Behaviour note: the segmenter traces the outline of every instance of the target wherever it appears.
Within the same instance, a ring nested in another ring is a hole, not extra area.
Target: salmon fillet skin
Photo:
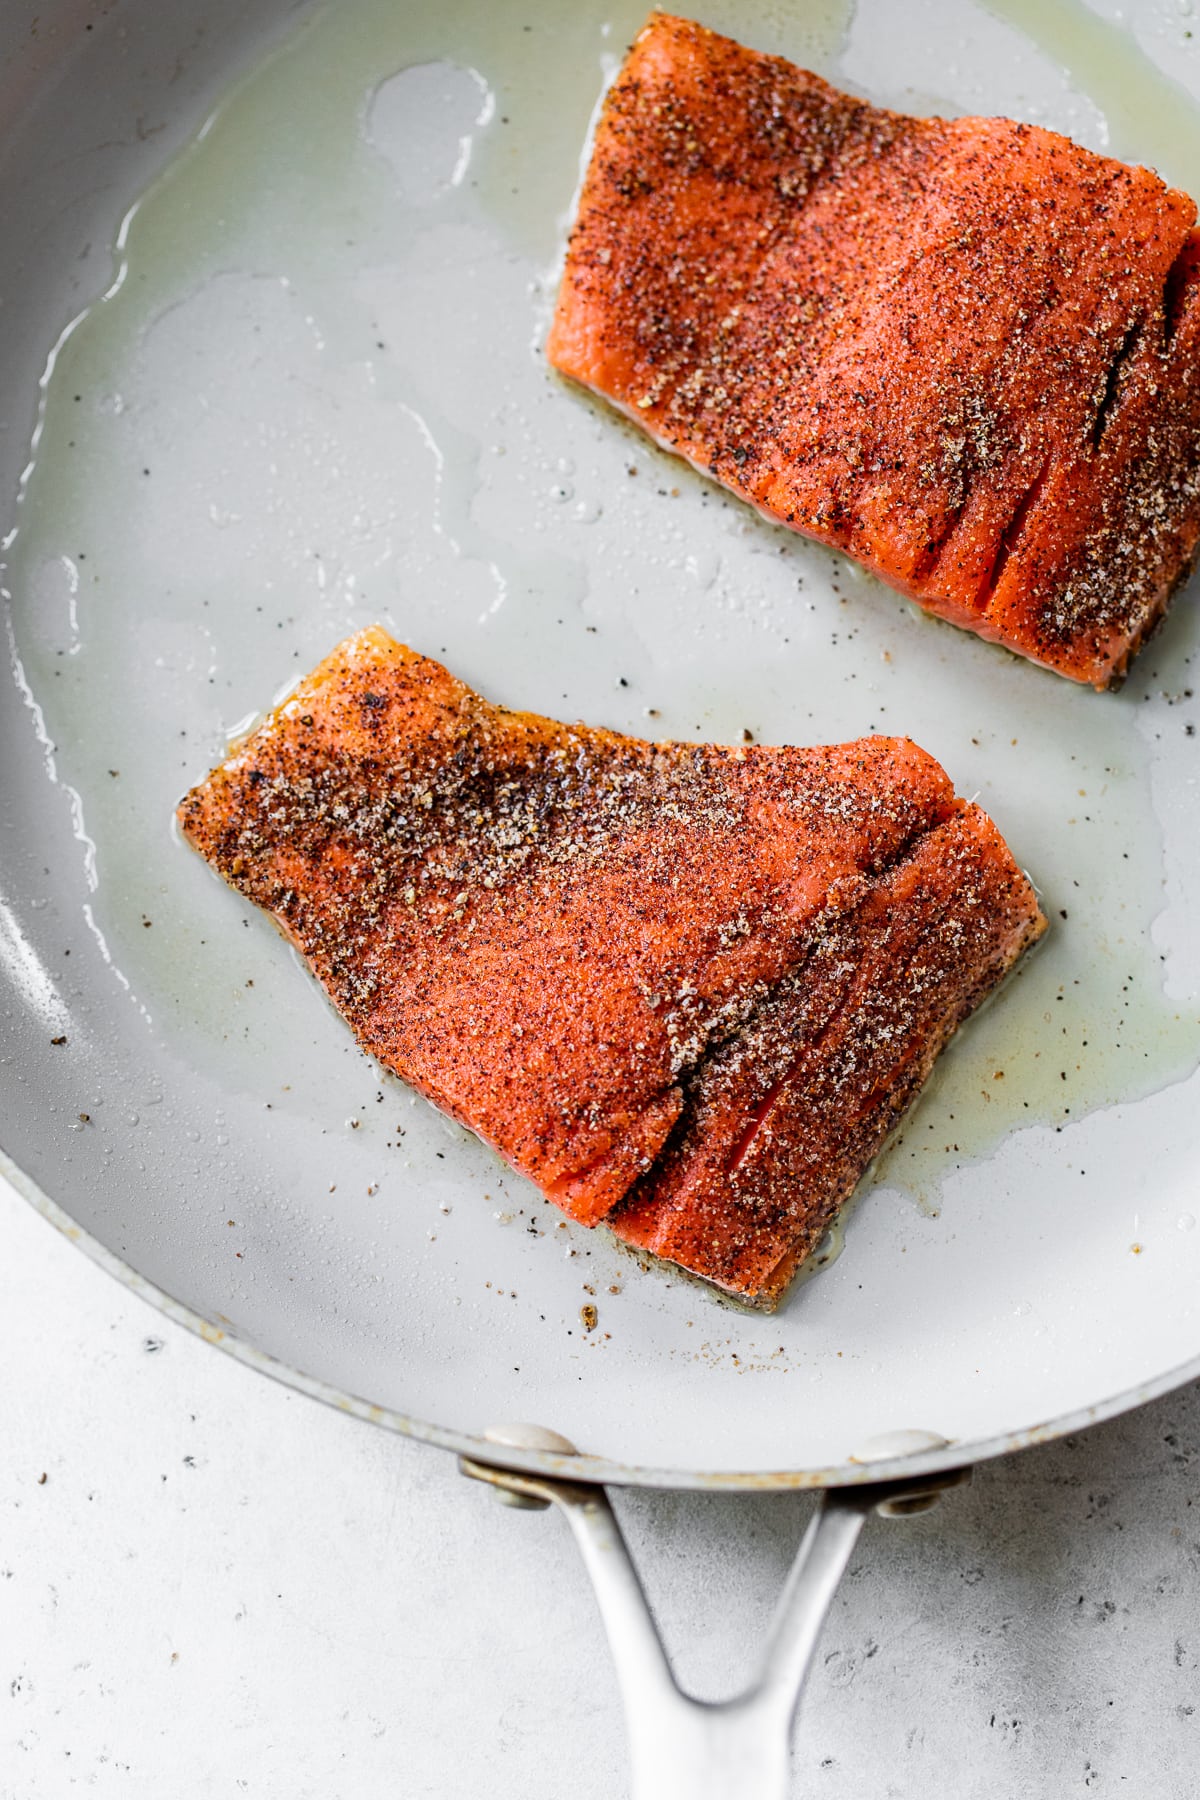
[[[179,805],[184,836],[234,888],[270,913],[297,946],[366,1051],[478,1134],[560,1207],[755,1303],[770,1306],[856,1182],[956,1026],[1045,926],[1029,883],[986,815],[956,798],[942,767],[907,739],[877,737],[826,748],[659,744],[494,706],[435,663],[371,627],[343,643]]]
[[[928,610],[1076,681],[1103,688],[1123,673],[1190,568],[1200,536],[1200,251],[1194,202],[1149,171],[1094,154],[1049,131],[999,118],[913,118],[877,108],[778,58],[759,54],[686,20],[655,12],[635,42],[600,114],[546,350],[550,361],[764,514],[851,556]]]

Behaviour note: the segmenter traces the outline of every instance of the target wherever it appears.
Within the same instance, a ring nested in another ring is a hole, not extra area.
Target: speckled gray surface
[[[164,1321],[90,1265],[6,1189],[0,1195],[0,1798],[54,1800],[77,1790],[108,1800],[193,1800],[241,1793],[270,1800],[432,1800],[482,1790],[500,1800],[620,1800],[627,1777],[614,1683],[590,1596],[561,1520],[505,1510],[457,1476],[450,1459],[354,1423],[256,1377]],[[827,1627],[796,1739],[794,1793],[841,1800],[1053,1800],[1076,1791],[1193,1800],[1200,1771],[1200,1393],[1194,1387],[1091,1433],[979,1471],[974,1487],[922,1520],[870,1524]],[[747,1664],[812,1503],[804,1497],[623,1495],[619,1506],[683,1678],[704,1695],[731,1690]]]

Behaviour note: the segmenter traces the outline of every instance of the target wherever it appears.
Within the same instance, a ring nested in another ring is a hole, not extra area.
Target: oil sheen
[[[645,6],[399,8],[390,0],[340,0],[311,11],[281,48],[246,76],[126,217],[107,290],[62,336],[45,374],[37,432],[6,555],[17,651],[61,780],[75,793],[91,930],[152,1032],[199,1034],[244,1090],[260,1082],[272,1008],[299,976],[287,953],[171,839],[172,806],[252,715],[348,632],[376,619],[501,702],[653,736],[770,742],[836,741],[875,731],[915,737],[991,812],[1039,888],[1052,928],[1044,944],[953,1045],[878,1172],[935,1210],[942,1176],[1027,1127],[1069,1133],[1088,1114],[1179,1082],[1200,1063],[1200,959],[1183,920],[1200,738],[1195,738],[1193,607],[1184,602],[1119,694],[1085,692],[925,617],[838,558],[762,521],[546,371],[540,351],[588,120]],[[900,106],[1018,113],[1200,184],[1200,129],[1192,102],[1125,33],[1077,3],[1041,10],[1014,0],[955,10],[956,29],[1006,34],[989,95],[956,78],[951,31],[945,70],[879,68],[875,4],[725,4],[705,7],[704,21]],[[312,1029],[338,1036],[314,991]]]

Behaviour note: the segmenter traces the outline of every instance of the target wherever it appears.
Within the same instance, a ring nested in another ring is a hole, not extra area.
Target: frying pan
[[[0,18],[0,222],[7,251],[1,451],[8,677],[0,691],[3,1171],[53,1224],[149,1301],[256,1368],[362,1418],[450,1450],[512,1502],[565,1509],[596,1581],[629,1706],[639,1795],[783,1793],[789,1720],[824,1608],[867,1511],[917,1509],[976,1462],[1114,1414],[1200,1374],[1200,1234],[1193,1229],[1200,1116],[1200,955],[1187,896],[1196,891],[1194,607],[1188,592],[1120,694],[1086,693],[924,618],[831,556],[754,518],[545,373],[538,349],[589,118],[641,8],[331,5],[43,1]],[[912,734],[991,809],[1038,883],[1055,930],[954,1047],[852,1213],[777,1316],[749,1315],[565,1222],[483,1148],[362,1058],[283,943],[174,840],[171,808],[235,729],[350,630],[375,618],[500,701],[659,736],[828,742],[874,729]],[[707,5],[704,20],[912,110],[1006,110],[1190,177],[1200,65],[1179,13],[1141,5],[1124,28],[1063,3],[1032,40],[1021,0],[899,9],[867,0],[802,8]],[[701,1707],[676,1692],[607,1503],[603,1485],[825,1489],[753,1690],[723,1709]]]

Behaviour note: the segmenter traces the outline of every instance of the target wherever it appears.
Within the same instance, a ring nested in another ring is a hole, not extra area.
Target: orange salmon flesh
[[[1200,251],[1194,202],[1147,170],[1090,153],[1058,134],[1004,119],[905,117],[839,92],[814,75],[668,14],[654,14],[635,42],[600,115],[546,352],[556,369],[608,399],[654,437],[770,517],[849,555],[930,611],[1079,682],[1103,688],[1124,672],[1190,568],[1200,534]]]
[[[177,817],[188,840],[236,890],[271,913],[301,952],[366,1051],[477,1133],[561,1208],[760,1306],[772,1307],[924,1080],[942,1044],[1045,926],[1030,885],[986,814],[957,798],[941,766],[907,739],[874,738],[823,749],[654,743],[493,706],[435,663],[371,628],[346,641],[181,804]]]

